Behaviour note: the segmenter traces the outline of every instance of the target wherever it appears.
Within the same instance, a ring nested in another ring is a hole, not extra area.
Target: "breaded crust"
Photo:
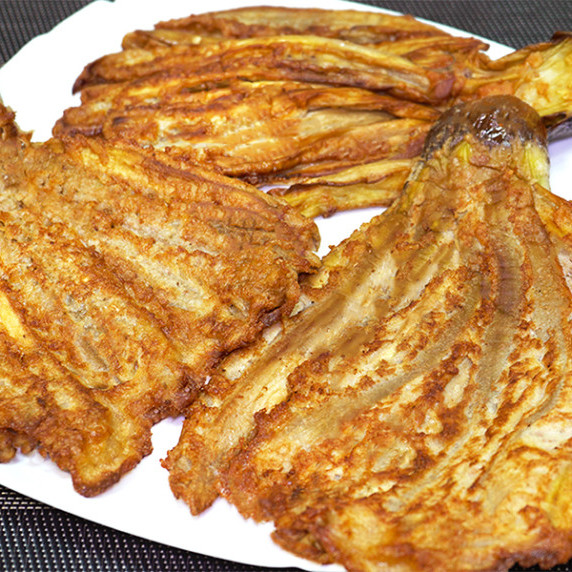
[[[349,570],[506,570],[515,563],[549,567],[572,557],[572,296],[568,279],[572,249],[564,230],[570,219],[570,205],[550,196],[548,189],[548,160],[543,123],[531,107],[511,96],[497,96],[446,112],[429,136],[422,160],[415,166],[403,193],[388,210],[353,234],[325,258],[321,271],[308,279],[305,292],[307,307],[279,328],[270,329],[256,346],[228,357],[203,398],[190,408],[180,441],[166,461],[173,491],[199,513],[220,494],[232,502],[245,517],[275,522],[274,539],[287,550],[322,563],[340,562]]]
[[[9,110],[3,110],[3,139],[0,143],[0,353],[2,357],[0,393],[0,459],[9,460],[18,448],[28,450],[35,445],[72,476],[76,489],[86,496],[96,495],[112,484],[151,450],[150,427],[162,418],[180,413],[196,396],[220,358],[235,348],[251,343],[263,327],[291,311],[299,297],[299,274],[314,271],[319,262],[314,252],[319,240],[316,226],[284,204],[247,185],[198,168],[185,170],[106,142],[75,140],[66,147],[58,141],[30,145],[27,136],[19,134]]]
[[[153,30],[137,30],[124,37],[122,52],[104,56],[86,66],[74,85],[81,94],[81,105],[66,110],[53,131],[58,137],[95,136],[130,142],[144,150],[161,149],[183,163],[204,162],[223,173],[262,187],[278,185],[280,195],[308,216],[331,215],[337,211],[372,206],[389,206],[401,190],[404,177],[403,160],[418,158],[428,130],[443,111],[458,103],[494,94],[513,94],[534,107],[555,135],[565,133],[572,113],[570,58],[572,51],[571,33],[558,33],[549,41],[525,47],[494,61],[486,53],[488,46],[480,39],[454,36],[413,18],[363,11],[255,6],[233,10],[200,14],[156,24]],[[399,171],[401,176],[388,177],[386,173]]]

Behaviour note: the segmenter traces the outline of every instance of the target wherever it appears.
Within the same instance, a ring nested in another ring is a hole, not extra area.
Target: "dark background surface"
[[[13,571],[166,571],[185,570],[193,572],[235,571],[260,572],[276,570],[242,565],[187,552],[151,542],[92,523],[47,506],[0,486],[0,570]],[[515,48],[547,40],[558,30],[572,30],[572,0],[370,0],[362,3],[413,15],[452,26]],[[0,0],[0,65],[9,59],[19,48],[36,35],[50,31],[56,24],[90,2],[90,0]],[[561,572],[572,572],[572,562],[552,569]],[[189,14],[197,9],[198,3],[189,0]]]

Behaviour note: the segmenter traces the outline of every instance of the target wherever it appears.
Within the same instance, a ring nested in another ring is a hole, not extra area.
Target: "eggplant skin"
[[[445,147],[452,148],[457,145],[469,134],[488,147],[498,145],[511,146],[516,141],[524,142],[528,141],[542,147],[547,146],[547,131],[543,121],[531,106],[513,96],[488,96],[474,105],[458,105],[444,112],[429,132],[421,157],[427,161],[436,151]]]
[[[496,96],[451,110],[435,125],[402,193],[394,204],[335,248],[324,259],[321,269],[304,283],[305,308],[267,332],[258,343],[225,359],[201,398],[189,408],[180,441],[165,461],[174,493],[199,513],[220,494],[234,504],[244,517],[275,523],[274,541],[295,554],[322,563],[340,563],[349,570],[446,571],[508,570],[512,565],[551,567],[572,558],[572,295],[567,280],[572,261],[570,243],[557,230],[571,215],[571,205],[549,198],[545,131],[534,110],[512,96]]]

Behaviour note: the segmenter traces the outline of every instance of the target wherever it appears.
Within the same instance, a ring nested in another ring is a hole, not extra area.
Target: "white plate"
[[[282,551],[270,539],[271,524],[259,525],[244,520],[227,502],[219,501],[200,517],[192,517],[184,504],[174,499],[169,489],[167,472],[160,467],[160,460],[177,442],[181,425],[179,419],[165,421],[156,426],[153,435],[154,452],[110,490],[95,498],[87,499],[74,492],[69,476],[38,455],[18,456],[11,463],[0,465],[0,484],[65,511],[121,531],[190,551],[247,564],[274,567],[296,567],[314,571],[318,566]],[[117,0],[112,3],[100,0],[87,6],[60,24],[49,33],[34,39],[0,69],[0,95],[5,103],[16,111],[18,124],[25,130],[34,130],[34,140],[44,140],[50,136],[52,126],[66,108],[78,104],[78,99],[71,94],[71,86],[86,64],[107,53],[119,51],[122,37],[136,28],[150,28],[158,21],[201,11],[187,0]],[[322,253],[348,235],[362,222],[370,218],[374,209],[339,214],[329,219],[318,221],[322,235]],[[572,141],[562,141],[551,145],[552,191],[572,199],[566,175],[572,176]],[[209,11],[258,4],[308,7],[308,2],[292,0],[277,1],[269,0],[210,0],[205,6]],[[368,6],[332,0],[313,0],[312,6],[331,9],[340,8],[375,10]],[[498,58],[512,50],[489,41],[489,56]],[[470,35],[463,32],[443,27],[456,35]],[[336,570],[336,566],[327,566],[324,570]]]

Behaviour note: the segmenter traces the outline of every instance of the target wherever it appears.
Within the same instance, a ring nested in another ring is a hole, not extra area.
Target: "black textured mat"
[[[509,46],[515,48],[520,48],[530,44],[549,40],[555,31],[572,30],[572,0],[566,0],[368,0],[364,0],[362,3],[384,8],[449,25]]]
[[[0,486],[0,571],[52,571],[56,572],[105,571],[139,571],[260,572],[276,570],[242,565],[196,554],[154,543],[95,524],[32,500]],[[364,0],[364,4],[381,7],[449,25],[515,48],[549,39],[556,30],[572,30],[572,0]],[[8,60],[19,48],[36,35],[50,31],[56,24],[90,2],[90,0],[0,0],[0,64]],[[559,572],[572,572],[572,563],[553,568]],[[194,2],[189,1],[189,14],[193,11]]]

